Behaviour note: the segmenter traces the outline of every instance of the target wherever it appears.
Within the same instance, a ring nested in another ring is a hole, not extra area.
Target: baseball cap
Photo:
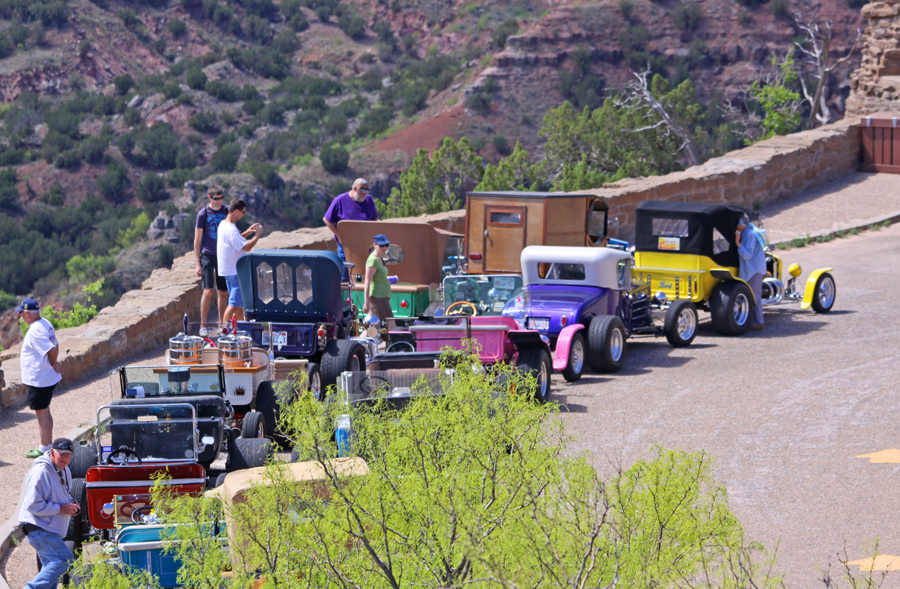
[[[58,438],[53,441],[51,448],[55,450],[60,453],[73,453],[74,447],[73,441],[67,438]]]
[[[369,193],[369,185],[366,180],[362,178],[357,178],[353,184],[353,188],[357,188],[360,192]]]
[[[16,312],[20,312],[24,310],[33,311],[37,311],[40,307],[36,300],[32,298],[25,298],[22,302],[15,310]]]
[[[374,235],[373,242],[374,243],[381,246],[389,246],[390,242],[387,237],[383,234]]]

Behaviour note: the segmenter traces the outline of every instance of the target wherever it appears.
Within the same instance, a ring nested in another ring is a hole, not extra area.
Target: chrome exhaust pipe
[[[763,280],[762,289],[762,305],[780,304],[783,300],[785,295],[785,287],[781,280],[773,277],[768,277]]]

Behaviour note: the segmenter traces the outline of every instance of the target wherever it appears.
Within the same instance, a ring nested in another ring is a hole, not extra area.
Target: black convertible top
[[[650,252],[683,253],[710,257],[718,264],[728,267],[740,266],[734,235],[740,216],[751,211],[736,205],[666,201],[642,201],[636,210],[635,245],[637,251]],[[686,221],[686,228],[684,223],[676,223],[677,219]],[[713,245],[718,239],[719,247]]]

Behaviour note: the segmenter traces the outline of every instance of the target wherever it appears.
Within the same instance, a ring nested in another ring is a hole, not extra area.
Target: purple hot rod
[[[631,255],[623,251],[607,248],[528,246],[521,252],[521,264],[525,284],[522,295],[510,301],[502,313],[515,319],[528,329],[534,329],[549,337],[554,351],[553,369],[561,371],[569,382],[579,380],[586,359],[594,371],[600,373],[615,373],[622,367],[626,346],[626,338],[635,335],[665,335],[672,345],[678,347],[689,345],[695,336],[697,323],[696,310],[677,301],[669,305],[663,326],[654,322],[651,305],[658,306],[666,301],[652,299],[648,283],[633,280]]]

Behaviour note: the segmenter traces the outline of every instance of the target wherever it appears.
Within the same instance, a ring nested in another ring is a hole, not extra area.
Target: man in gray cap
[[[378,213],[373,199],[369,194],[369,185],[365,179],[359,178],[354,181],[350,191],[334,198],[323,219],[326,225],[332,232],[337,243],[337,252],[342,262],[346,263],[346,259],[337,225],[342,220],[378,220]],[[342,282],[349,282],[349,273],[345,266],[342,270]]]
[[[22,530],[37,553],[41,564],[41,569],[37,576],[25,586],[29,589],[55,589],[61,576],[65,573],[74,559],[74,555],[64,542],[71,518],[79,512],[79,506],[70,493],[72,480],[68,465],[74,450],[74,443],[65,437],[54,440],[49,451],[37,458],[28,473],[24,485],[24,495],[18,518]]]
[[[740,260],[740,278],[744,280],[750,285],[754,299],[753,312],[750,323],[750,330],[761,330],[765,328],[762,306],[762,282],[767,272],[764,241],[756,229],[749,221],[749,217],[745,214],[740,217],[735,235],[736,243]]]

